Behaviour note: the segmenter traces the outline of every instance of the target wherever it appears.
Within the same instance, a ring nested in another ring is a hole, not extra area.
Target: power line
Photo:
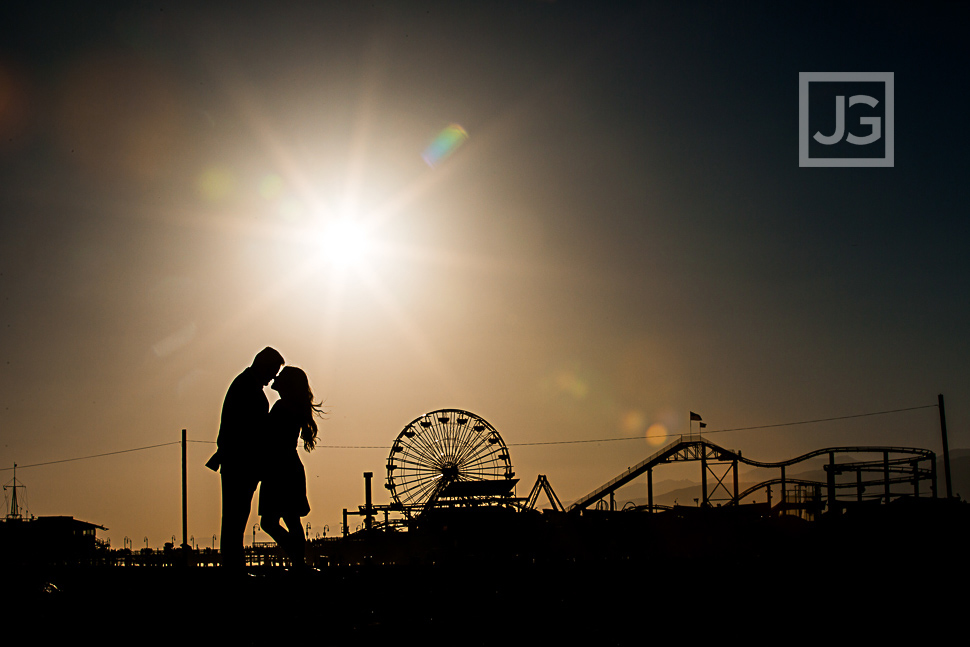
[[[26,465],[17,464],[17,468],[23,469],[28,468],[69,462],[89,459],[139,451],[172,445],[178,445],[181,441],[173,441],[173,442],[117,451],[85,456],[38,463]],[[6,471],[14,469],[11,467],[9,468],[0,468],[0,471]]]
[[[703,434],[723,433],[737,431],[766,429],[876,416],[938,407],[938,404],[920,406],[832,417],[819,419],[715,430],[705,430]],[[92,455],[25,465],[16,465],[21,469],[76,461],[153,449],[161,447],[180,444],[180,440],[166,443]],[[576,444],[644,440],[644,436],[629,436],[626,437],[552,441],[513,443],[507,443],[508,446],[532,446]],[[320,448],[337,449],[378,449],[387,450],[389,446],[331,445],[319,445]],[[673,438],[684,434],[667,434],[660,436],[651,436],[651,438]],[[187,440],[192,443],[215,444],[215,441]],[[0,471],[9,471],[14,468],[0,468]]]
[[[574,444],[585,443],[593,443],[636,440],[639,441],[645,440],[643,436],[633,436],[631,437],[605,438],[597,439],[567,440],[569,441],[547,441],[537,442],[515,443],[507,443],[508,446],[523,446],[546,445]],[[651,438],[658,438],[678,436],[682,434],[669,434],[662,436],[651,436]]]
[[[378,446],[359,446],[337,445],[317,445],[316,447],[322,448],[335,449],[379,449],[386,450],[390,448],[384,445]]]
[[[865,413],[802,421],[779,423],[774,424],[704,431],[703,434],[722,433],[734,431],[764,429],[808,424],[881,415],[931,408],[937,407],[937,404],[927,405]],[[508,446],[527,446],[573,444],[643,440],[643,436],[626,437],[553,441],[530,442],[516,443],[507,443]],[[319,447],[345,449],[387,449],[387,446],[357,446],[327,445]],[[650,436],[654,438],[670,438],[685,435],[673,433],[660,436]]]
[[[938,404],[933,404],[906,408],[842,416],[812,420],[746,427],[725,429],[706,431],[703,433],[720,433],[734,431],[764,429],[832,421],[865,417],[910,411],[938,407]]]
[[[936,404],[897,409],[841,416],[819,419],[735,428],[712,430],[707,430],[698,433],[706,434],[721,433],[736,431],[765,429],[808,424],[865,417],[939,407]],[[547,445],[564,444],[642,440],[643,436],[631,436],[633,437],[610,438],[586,440],[554,441],[523,443],[508,443],[509,446]],[[673,433],[664,435],[651,436],[651,438],[670,438],[685,435]]]

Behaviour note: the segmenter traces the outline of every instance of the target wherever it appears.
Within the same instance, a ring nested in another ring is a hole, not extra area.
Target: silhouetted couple
[[[305,539],[301,518],[309,513],[305,471],[296,448],[301,438],[306,452],[314,449],[318,428],[313,416],[320,413],[319,403],[314,402],[306,374],[299,368],[284,365],[284,360],[278,351],[268,347],[257,354],[252,364],[232,381],[225,398],[217,444],[218,448],[207,464],[211,469],[219,469],[222,483],[222,505],[221,546],[223,566],[236,569],[244,568],[243,541],[254,494],[261,480],[258,511],[261,527],[286,553],[295,569],[305,565]],[[271,383],[280,396],[270,412],[263,386]]]

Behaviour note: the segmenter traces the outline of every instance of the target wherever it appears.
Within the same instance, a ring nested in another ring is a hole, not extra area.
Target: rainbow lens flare
[[[429,166],[433,168],[451,155],[468,139],[468,135],[464,128],[457,124],[451,124],[443,129],[427,147],[422,155],[422,157]]]

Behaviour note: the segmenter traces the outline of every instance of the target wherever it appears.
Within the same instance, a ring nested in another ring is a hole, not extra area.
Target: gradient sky
[[[13,463],[28,465],[178,441],[186,427],[189,444],[189,533],[206,546],[219,531],[219,477],[206,469],[226,388],[259,349],[270,344],[306,373],[331,413],[321,427],[323,448],[306,455],[312,534],[338,531],[341,510],[363,504],[363,471],[373,471],[381,504],[387,449],[406,423],[434,408],[464,408],[487,418],[508,442],[523,496],[541,472],[565,501],[577,498],[652,452],[646,430],[683,434],[691,409],[716,430],[930,405],[945,394],[952,449],[970,446],[968,198],[967,53],[959,4],[522,2],[228,3],[45,3],[43,8],[5,7],[0,15],[0,463],[6,483]],[[66,514],[107,526],[112,544],[159,545],[180,533],[179,448],[173,446],[19,470],[33,515]],[[798,72],[886,71],[895,73],[895,168],[798,168]],[[941,449],[937,410],[925,409],[896,415],[710,436],[758,460],[779,460],[826,445],[889,444]],[[331,262],[344,251],[329,227],[343,217],[368,227],[369,254],[346,266]],[[432,168],[421,154],[449,124],[461,125],[469,139]],[[532,446],[527,443],[627,437],[630,441]]]

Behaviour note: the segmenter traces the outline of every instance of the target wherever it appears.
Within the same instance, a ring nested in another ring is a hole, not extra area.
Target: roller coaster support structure
[[[566,512],[558,497],[553,490],[545,475],[539,474],[537,479],[525,502],[523,508],[533,510],[536,508],[540,492],[544,492],[553,510],[557,512]]]
[[[780,485],[779,509],[799,508],[818,513],[826,506],[830,512],[840,510],[846,503],[846,499],[838,497],[839,491],[853,489],[855,501],[863,501],[867,487],[882,487],[879,494],[867,496],[871,500],[878,499],[885,503],[905,494],[892,491],[892,484],[907,484],[913,488],[906,496],[920,496],[920,480],[930,481],[930,496],[937,497],[936,459],[932,451],[916,448],[881,446],[854,446],[819,449],[786,461],[762,462],[743,457],[741,452],[723,448],[699,436],[682,436],[595,490],[577,500],[568,510],[572,513],[579,513],[598,501],[609,499],[609,510],[615,510],[615,491],[643,474],[647,476],[648,510],[656,510],[653,498],[653,468],[661,464],[683,461],[701,461],[701,503],[704,508],[714,505],[738,505],[746,496],[765,488],[770,505],[772,485]],[[814,458],[827,456],[828,461],[823,467],[826,473],[825,483],[788,478],[786,467]],[[780,469],[780,478],[768,479],[739,493],[738,463],[759,467]],[[879,454],[879,459],[837,463],[836,454]],[[878,478],[864,480],[864,473],[879,474]],[[855,473],[853,482],[838,478]],[[826,493],[823,505],[821,489],[824,485]],[[923,461],[929,462],[929,467],[920,467]],[[713,478],[713,487],[709,488],[709,476]],[[730,473],[733,483],[727,480]]]

